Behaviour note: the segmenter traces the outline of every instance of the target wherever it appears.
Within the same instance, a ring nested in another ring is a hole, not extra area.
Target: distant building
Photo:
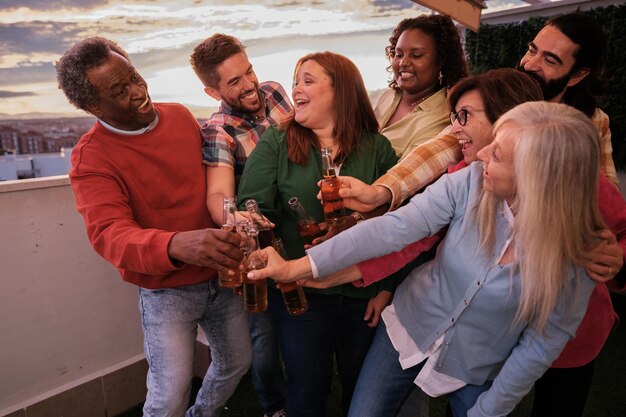
[[[45,151],[45,141],[44,137],[41,133],[30,130],[19,134],[19,139],[20,145],[18,153],[23,154],[32,154],[41,153]]]
[[[8,126],[4,126],[0,125],[0,148],[6,151],[11,151],[15,153],[19,152],[19,132],[15,129]]]
[[[25,155],[17,155],[11,152],[7,152],[4,156],[0,156],[0,181],[14,180],[30,178],[35,178],[68,174],[71,164],[70,159],[72,148],[62,148],[60,152],[56,153],[44,153]]]

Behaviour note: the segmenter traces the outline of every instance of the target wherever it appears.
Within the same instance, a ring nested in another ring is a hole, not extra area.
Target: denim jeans
[[[147,379],[148,392],[143,411],[145,417],[211,417],[218,416],[227,400],[233,393],[242,376],[247,372],[251,362],[251,347],[246,316],[241,298],[233,294],[232,290],[220,290],[215,279],[206,283],[190,286],[152,290],[139,288],[139,305],[144,335],[144,349],[149,368]],[[186,411],[190,394],[197,330],[199,324],[207,336],[211,357],[211,361],[194,405]]]
[[[415,387],[414,381],[425,362],[416,365],[410,368],[402,369],[399,362],[399,354],[393,346],[388,336],[385,324],[381,321],[362,368],[354,393],[348,416],[353,417],[385,417],[396,416],[399,412],[403,403]],[[455,417],[466,416],[468,410],[472,407],[479,395],[491,386],[491,381],[482,386],[468,385],[447,395]]]
[[[253,358],[251,370],[252,381],[261,406],[265,414],[271,415],[285,407],[286,401],[286,383],[283,375],[282,362],[280,357],[278,345],[272,324],[270,318],[269,311],[258,313],[248,313],[248,321],[253,351]]]
[[[342,389],[342,407],[347,411],[359,372],[375,331],[363,320],[368,300],[345,297],[338,295],[307,294],[309,309],[304,315],[294,316],[288,314],[279,291],[272,289],[268,291],[270,312],[283,355],[288,381],[288,391],[286,412],[289,417],[319,417],[325,415],[326,400],[330,392],[333,368],[333,357],[335,355]]]

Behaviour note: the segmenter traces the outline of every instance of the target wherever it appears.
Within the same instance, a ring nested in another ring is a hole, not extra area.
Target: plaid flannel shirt
[[[591,119],[598,132],[600,139],[600,168],[610,182],[616,186],[619,190],[619,180],[618,180],[612,154],[611,132],[609,126],[609,116],[597,107],[595,112]]]
[[[222,101],[220,108],[202,126],[204,164],[210,167],[227,166],[233,167],[237,184],[243,170],[246,160],[267,128],[272,125],[277,126],[293,117],[293,107],[285,91],[281,85],[275,82],[270,81],[258,84],[261,98],[265,103],[265,117],[243,113],[232,108]]]
[[[436,137],[416,147],[384,175],[373,184],[382,186],[390,190],[392,197],[390,210],[397,208],[403,201],[434,181],[445,172],[451,166],[459,162],[462,158],[457,137],[449,133],[451,128],[447,127]]]

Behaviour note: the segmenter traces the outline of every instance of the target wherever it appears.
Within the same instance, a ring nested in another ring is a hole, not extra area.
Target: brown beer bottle
[[[339,196],[340,182],[336,175],[336,167],[332,158],[332,148],[324,148],[321,150],[322,164],[322,172],[323,178],[321,182],[321,190],[323,206],[326,221],[329,226],[335,226],[343,224],[345,220],[345,213],[343,199]]]
[[[254,223],[258,225],[259,232],[259,236],[260,248],[262,249],[271,245],[272,240],[275,238],[274,232],[271,225],[267,219],[263,216],[258,206],[258,203],[254,199],[246,200],[245,205],[247,210],[250,215],[250,220]]]
[[[280,290],[289,315],[299,315],[304,313],[308,308],[308,304],[302,287],[295,282],[286,283],[282,282],[280,284]],[[281,238],[277,238],[272,241],[272,245],[276,251],[283,259],[288,260],[288,257],[284,248]]]
[[[267,310],[267,279],[255,280],[251,280],[247,278],[247,273],[253,270],[265,268],[268,260],[263,256],[259,249],[259,233],[257,224],[250,224],[246,230],[248,237],[244,251],[245,255],[244,262],[243,288],[244,308],[247,312],[256,313]]]
[[[221,229],[236,233],[236,221],[235,217],[236,209],[236,205],[235,198],[224,198],[223,203],[223,221]],[[218,278],[219,286],[225,288],[234,288],[241,285],[241,281],[239,271],[235,271],[235,275],[228,275],[226,271],[218,271]]]
[[[323,233],[312,216],[310,216],[302,205],[297,197],[293,197],[289,199],[288,204],[295,214],[297,223],[297,228],[300,238],[303,240],[304,244],[310,245],[314,239],[324,234]]]

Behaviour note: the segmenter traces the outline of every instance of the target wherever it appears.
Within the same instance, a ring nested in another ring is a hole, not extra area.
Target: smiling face
[[[492,143],[480,150],[477,154],[478,159],[483,161],[483,188],[488,191],[492,192],[507,201],[509,205],[513,204],[516,194],[516,183],[514,165],[514,153],[516,140],[515,135],[511,133],[513,129],[510,125],[503,124],[498,130]]]
[[[334,124],[334,101],[335,97],[334,90],[331,79],[325,71],[323,67],[313,60],[309,59],[300,65],[297,71],[292,96],[295,107],[295,121],[301,125],[310,129],[330,129]]]
[[[393,75],[399,88],[411,94],[417,94],[421,92],[426,92],[434,88],[438,85],[438,68],[436,45],[432,37],[418,29],[407,29],[400,34],[395,49],[395,54],[392,60]]]
[[[457,119],[453,120],[451,129],[451,133],[456,134],[462,147],[462,152],[464,156],[464,160],[468,165],[477,160],[477,152],[491,142],[493,125],[490,123],[484,110],[484,104],[481,96],[478,90],[470,90],[463,94],[458,100],[454,109],[454,114],[463,111],[466,113],[465,124],[463,127]]]
[[[156,112],[147,91],[147,85],[145,81],[125,58],[113,51],[101,66],[93,67],[86,71],[87,79],[97,92],[98,102],[95,107],[89,108],[89,112],[116,128],[129,131],[143,128],[149,125],[156,118]]]
[[[246,113],[252,114],[260,112],[263,108],[258,86],[258,79],[246,55],[242,52],[233,55],[223,61],[216,69],[219,78],[219,82],[216,88],[209,86],[205,87],[205,92],[217,100],[221,100],[234,109]]]
[[[575,63],[575,56],[578,46],[557,28],[551,25],[546,25],[529,44],[527,52],[520,61],[520,69],[538,81],[542,88],[544,99],[559,103],[567,87],[573,86],[582,80],[588,73],[588,68],[580,71],[572,71]]]

